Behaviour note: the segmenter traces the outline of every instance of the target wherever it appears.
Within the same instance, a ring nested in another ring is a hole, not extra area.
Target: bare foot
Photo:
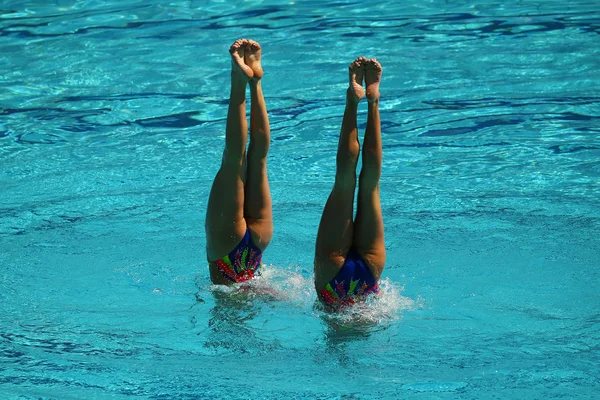
[[[249,41],[245,39],[238,39],[230,46],[229,52],[232,58],[232,73],[239,73],[239,76],[245,78],[246,82],[252,78],[254,74],[251,68],[244,63],[245,49]]]
[[[253,80],[260,80],[264,73],[260,62],[262,49],[258,42],[252,40],[248,40],[246,46],[244,56],[244,63],[253,71]]]
[[[365,96],[365,92],[363,88],[364,67],[364,63],[367,61],[365,57],[358,57],[355,61],[350,64],[349,69],[349,86],[348,93],[353,97],[355,101],[359,101]]]
[[[378,102],[380,95],[379,88],[382,72],[382,67],[380,63],[374,58],[373,58],[366,61],[365,66],[365,73],[366,95],[368,102]]]

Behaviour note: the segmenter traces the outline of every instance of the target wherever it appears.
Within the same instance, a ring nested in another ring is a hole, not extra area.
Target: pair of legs
[[[215,266],[214,261],[219,260],[235,248],[248,230],[252,241],[262,252],[270,242],[273,233],[272,204],[266,168],[266,160],[270,142],[270,128],[261,83],[263,72],[261,65],[261,47],[257,42],[240,38],[229,49],[232,62],[230,99],[227,117],[225,146],[221,166],[214,180],[209,197],[206,219],[207,255],[211,279],[216,284],[226,284],[230,283]],[[250,124],[250,142],[247,151],[248,127],[246,116],[246,85],[250,86],[251,107]]]
[[[374,59],[359,57],[349,67],[350,86],[347,92],[345,109],[337,152],[335,182],[323,212],[319,227],[316,245],[315,264],[315,287],[319,293],[339,272],[350,249],[354,248],[363,259],[375,278],[379,281],[385,262],[384,229],[380,201],[379,184],[382,160],[381,127],[379,111],[379,87],[382,70],[381,65]],[[356,170],[360,149],[357,128],[357,109],[359,102],[366,96],[368,103],[368,114],[362,152],[362,168],[359,179],[357,211],[355,220],[353,217],[354,199],[357,178]],[[363,88],[363,79],[366,85],[366,94]]]

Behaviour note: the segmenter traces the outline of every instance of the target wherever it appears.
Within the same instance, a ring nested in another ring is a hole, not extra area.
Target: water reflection
[[[321,319],[325,328],[325,338],[329,347],[334,347],[342,343],[355,342],[369,339],[371,334],[385,329],[386,323],[362,317],[359,315],[341,315],[322,313]]]
[[[262,313],[265,305],[275,300],[273,293],[251,284],[240,284],[242,285],[229,286],[211,285],[207,287],[200,288],[196,295],[196,304],[191,308],[195,309],[190,321],[194,326],[198,322],[201,328],[206,322],[205,329],[198,333],[204,340],[204,347],[216,352],[254,353],[269,350],[270,346],[258,332],[259,323],[254,319]],[[206,307],[202,307],[203,304],[210,305],[212,299],[212,304],[206,316]]]
[[[314,309],[319,311],[325,330],[327,344],[334,346],[338,344],[370,339],[371,334],[388,329],[394,321],[400,319],[402,310],[414,309],[416,305],[413,300],[400,295],[401,288],[388,279],[380,281],[380,293],[376,296],[369,296],[364,302],[358,303],[339,312],[326,312],[318,301],[315,304]]]
[[[326,358],[323,362],[339,367],[350,370],[355,370],[357,365],[361,365],[367,357],[365,356],[377,341],[377,332],[388,329],[391,325],[392,320],[382,321],[366,318],[355,310],[351,310],[347,314],[342,313],[334,314],[323,312],[320,317],[322,323]]]
[[[259,311],[251,297],[246,293],[235,292],[229,293],[214,289],[211,293],[215,304],[211,309],[209,314],[208,325],[210,332],[208,339],[205,343],[205,347],[217,350],[222,349],[232,350],[242,352],[247,352],[247,343],[255,340],[255,334],[249,325]]]

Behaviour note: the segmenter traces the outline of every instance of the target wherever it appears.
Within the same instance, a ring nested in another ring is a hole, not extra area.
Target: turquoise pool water
[[[27,1],[5,0],[0,5],[0,395],[4,399],[538,399],[594,399],[600,391],[600,242],[600,10],[596,1],[426,1],[422,2],[212,1]],[[381,187],[388,253],[382,297],[361,315],[329,316],[313,306],[312,265],[314,242],[321,211],[333,180],[335,148],[343,109],[347,64],[359,55],[378,58],[383,65],[382,102],[384,161]],[[273,129],[269,166],[277,232],[265,256],[266,273],[249,288],[230,289],[210,286],[204,252],[204,217],[208,192],[222,152],[229,76],[228,46],[238,37],[251,37],[263,45],[264,89]]]

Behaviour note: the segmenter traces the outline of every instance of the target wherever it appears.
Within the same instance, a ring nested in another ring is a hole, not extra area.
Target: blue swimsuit
[[[344,264],[338,273],[325,287],[319,294],[322,301],[328,306],[335,309],[339,309],[343,306],[354,304],[358,298],[362,298],[371,293],[377,293],[378,289],[378,283],[362,258],[354,248],[351,248],[346,257]]]

